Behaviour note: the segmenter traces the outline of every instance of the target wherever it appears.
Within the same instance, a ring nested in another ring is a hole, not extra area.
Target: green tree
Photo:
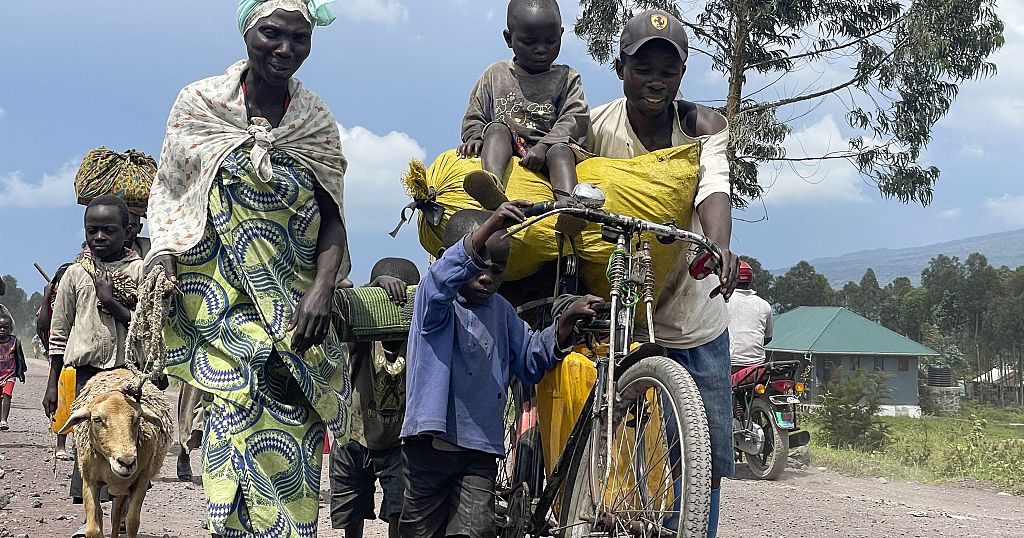
[[[921,272],[921,285],[925,290],[925,306],[928,311],[934,313],[934,317],[939,329],[948,333],[961,330],[963,326],[964,287],[966,280],[966,275],[964,267],[957,257],[951,257],[941,254],[929,261],[929,265]]]
[[[729,84],[722,109],[732,129],[729,151],[735,203],[741,205],[764,192],[756,174],[760,163],[844,158],[862,174],[875,182],[883,196],[929,205],[940,170],[917,162],[931,138],[931,127],[950,110],[963,81],[995,75],[996,67],[986,59],[1003,44],[1003,24],[995,12],[995,0],[798,0],[776,1],[740,0],[700,0],[678,3],[672,0],[581,0],[581,14],[574,31],[587,42],[591,55],[602,64],[610,61],[624,24],[634,13],[651,8],[662,8],[679,16],[691,34],[691,53],[709,57],[713,69],[722,73]],[[787,157],[781,144],[791,130],[783,118],[801,117],[827,100],[846,106],[846,122],[857,134],[849,140],[848,149],[807,157]],[[817,84],[797,79],[799,73],[821,73],[827,70],[849,70],[848,79]]]
[[[859,284],[848,282],[837,294],[837,303],[873,321],[879,321],[881,303],[884,297],[884,293],[880,287],[873,269],[867,268]]]
[[[813,267],[807,261],[802,261],[793,267],[784,275],[777,278],[774,287],[774,297],[780,313],[788,311],[800,306],[835,306],[835,294],[824,275],[817,273]]]
[[[30,342],[35,333],[35,314],[42,301],[41,294],[35,293],[30,297],[18,284],[17,279],[10,275],[2,276],[6,292],[0,301],[10,312],[15,322],[15,334],[26,345]]]
[[[769,271],[763,268],[763,265],[755,258],[748,256],[740,256],[740,259],[747,262],[751,267],[753,275],[753,282],[752,287],[760,297],[764,299],[770,304],[774,304],[774,300],[773,289],[775,280],[775,276]]]
[[[879,308],[879,322],[886,327],[918,342],[922,341],[922,325],[928,317],[924,305],[924,290],[919,288],[915,289],[908,277],[898,277],[882,290],[882,299]]]

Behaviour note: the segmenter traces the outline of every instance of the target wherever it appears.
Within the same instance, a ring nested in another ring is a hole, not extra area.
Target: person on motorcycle
[[[753,288],[753,272],[750,265],[744,261],[740,261],[737,279],[737,288],[727,306],[730,320],[729,326],[731,361],[733,372],[765,361],[765,346],[773,339],[773,319],[772,308],[768,302],[757,295]]]

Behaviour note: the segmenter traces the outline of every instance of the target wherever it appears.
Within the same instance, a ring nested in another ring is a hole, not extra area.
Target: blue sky
[[[134,148],[158,155],[168,111],[182,85],[219,73],[244,54],[232,0],[177,0],[173,2],[95,1],[5,5],[0,44],[4,54],[0,86],[0,275],[9,273],[33,289],[43,284],[30,265],[36,261],[51,270],[74,256],[82,237],[82,208],[75,204],[72,180],[83,155],[93,147]],[[426,261],[412,228],[406,228],[396,241],[387,236],[406,201],[398,178],[410,158],[429,159],[458,144],[460,122],[470,88],[488,63],[511,56],[502,39],[504,0],[341,0],[334,4],[340,20],[315,34],[313,53],[297,76],[324,98],[345,130],[344,150],[351,163],[346,183],[346,208],[356,281],[364,281],[373,262],[382,256],[399,255]],[[735,215],[733,250],[759,258],[767,267],[788,267],[798,261],[870,248],[911,246],[1024,227],[1024,193],[1014,161],[1024,144],[1024,99],[1019,92],[1024,76],[1024,5],[1005,0],[998,9],[1007,25],[1005,48],[994,58],[1001,72],[996,78],[965,84],[952,113],[940,122],[925,159],[943,170],[932,207],[923,208],[885,200],[844,162],[810,169],[762,169],[762,182],[771,186],[764,200]],[[792,109],[794,134],[785,144],[791,157],[810,151],[843,149],[850,134],[838,102],[826,101],[814,110]],[[591,61],[582,43],[567,30],[560,61],[580,70],[591,107],[621,96],[621,84],[609,68]],[[682,94],[691,100],[710,101],[724,97],[724,78],[694,56],[683,84]],[[846,74],[840,67],[802,72],[779,90],[826,83]],[[562,1],[566,26],[570,26],[578,9],[575,3]]]

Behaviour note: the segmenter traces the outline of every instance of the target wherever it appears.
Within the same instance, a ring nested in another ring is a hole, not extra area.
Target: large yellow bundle
[[[155,160],[147,154],[131,149],[122,154],[101,146],[89,152],[84,159],[75,178],[75,187],[79,203],[88,204],[92,199],[104,195],[114,195],[123,199],[136,214],[144,214],[148,203],[148,198],[157,167]]]
[[[657,222],[674,222],[688,226],[692,215],[699,170],[700,144],[691,144],[662,150],[632,159],[591,158],[577,166],[578,182],[594,183],[606,193],[605,209]],[[462,209],[481,209],[480,205],[463,190],[463,179],[467,173],[481,168],[480,159],[460,159],[453,150],[440,155],[428,169],[414,161],[404,180],[412,196],[419,202],[434,201],[445,209],[443,217],[435,225],[422,211],[419,218],[420,243],[432,255],[436,255],[442,244],[444,226],[451,215]],[[550,218],[512,237],[512,253],[506,273],[507,280],[512,281],[527,277],[537,272],[543,263],[555,260],[558,255],[558,242],[554,231],[555,219]],[[608,298],[609,291],[605,271],[615,245],[602,241],[600,225],[590,223],[581,235],[580,248],[583,281],[590,292]],[[514,158],[505,172],[507,198],[546,201],[553,199],[550,183],[544,178],[520,166]],[[651,246],[658,290],[679,256],[683,255],[683,244],[663,245],[655,241]]]

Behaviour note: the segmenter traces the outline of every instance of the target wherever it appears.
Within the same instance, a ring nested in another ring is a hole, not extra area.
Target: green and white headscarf
[[[298,11],[313,26],[326,26],[332,23],[336,18],[328,6],[336,0],[240,0],[238,7],[237,16],[239,30],[243,35],[255,25],[257,21],[271,14],[278,9],[289,11]]]

